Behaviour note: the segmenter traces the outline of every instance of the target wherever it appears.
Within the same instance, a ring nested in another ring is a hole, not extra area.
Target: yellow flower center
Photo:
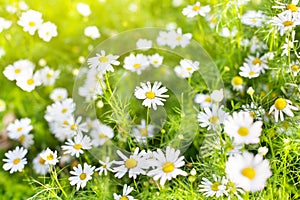
[[[99,136],[100,139],[102,139],[106,138],[106,135],[104,133],[100,133]]]
[[[156,60],[152,62],[155,64],[158,64],[158,61]]]
[[[233,85],[237,85],[236,86],[243,84],[243,79],[241,77],[237,76],[235,76],[232,80]]]
[[[297,65],[292,65],[291,68],[292,71],[297,72],[299,71],[299,66]]]
[[[74,131],[75,130],[77,129],[77,124],[75,123],[71,125],[70,128],[70,129]]]
[[[293,12],[297,12],[298,10],[297,6],[294,4],[288,4],[286,7],[286,9],[292,11]]]
[[[247,167],[243,169],[241,173],[243,173],[241,174],[251,180],[253,180],[255,178],[256,174],[255,169],[251,167]]]
[[[260,66],[262,63],[262,62],[259,58],[255,58],[252,63],[253,63],[253,65],[259,64]]]
[[[86,173],[81,173],[83,174],[80,174],[79,178],[82,180],[85,180],[86,178]]]
[[[214,182],[211,186],[211,190],[216,191],[218,191],[218,186],[222,185],[218,182]]]
[[[191,67],[186,68],[187,71],[192,71],[194,69]]]
[[[49,154],[46,158],[48,160],[53,160],[54,159],[54,155],[53,154]]]
[[[282,98],[278,98],[275,102],[275,104],[274,104],[276,109],[279,110],[283,110],[287,105],[287,104],[286,100]]]
[[[16,130],[19,132],[23,130],[22,129],[24,128],[20,127]]]
[[[288,26],[292,26],[294,23],[291,21],[287,21],[283,22],[283,25],[287,27]]]
[[[15,69],[14,73],[15,71],[15,74],[18,74],[22,71],[19,69]]]
[[[142,128],[140,131],[140,134],[143,136],[147,136],[147,129],[146,128]]]
[[[30,27],[34,27],[35,26],[35,22],[30,21],[29,24]]]
[[[108,165],[104,164],[103,163],[102,168],[107,168],[107,166]]]
[[[250,112],[249,113],[251,117],[255,117],[256,116],[255,112],[252,111]]]
[[[75,144],[73,147],[74,149],[79,150],[83,147],[82,146],[81,144]]]
[[[178,41],[182,40],[182,37],[181,36],[177,36],[176,39]]]
[[[214,124],[218,124],[219,122],[219,117],[217,116],[213,116],[209,118],[210,123]]]
[[[252,18],[251,21],[252,23],[256,23],[257,21],[257,19],[256,18]]]
[[[249,132],[248,128],[244,127],[242,127],[238,129],[238,133],[240,136],[244,136],[243,137],[248,135],[249,133]]]
[[[44,163],[45,165],[45,160],[44,159],[40,157],[39,159],[39,163],[43,165]]]
[[[62,98],[62,96],[60,95],[56,97],[58,98],[56,99],[61,100]]]
[[[155,97],[155,93],[151,91],[147,91],[149,92],[146,92],[146,97],[149,99],[154,99]]]
[[[34,80],[32,78],[27,80],[27,84],[30,85],[34,84]]]
[[[64,121],[63,124],[64,125],[68,126],[69,125],[68,121]]]
[[[125,165],[126,168],[131,169],[137,166],[137,161],[135,159],[131,158],[130,158],[126,160]]]
[[[124,196],[123,196],[119,199],[122,200],[129,200],[128,197]]]
[[[251,76],[255,75],[255,72],[254,71],[250,71],[249,74]]]
[[[24,141],[25,137],[25,135],[21,135],[18,140],[22,143]]]
[[[200,10],[200,6],[194,5],[196,6],[193,6],[192,10],[193,8],[193,11],[197,11]]]
[[[204,101],[210,103],[211,101],[211,97],[209,96],[207,97],[206,97]]]
[[[20,163],[20,158],[17,158],[13,160],[13,164],[16,165]]]
[[[66,107],[65,109],[64,107],[61,111],[62,113],[66,113],[67,111]]]
[[[174,164],[171,162],[165,162],[162,167],[163,172],[168,173],[173,172],[175,168]]]
[[[47,73],[46,77],[47,75],[47,78],[49,78],[53,77],[53,73],[49,73],[51,72]]]
[[[136,69],[139,69],[141,66],[141,64],[139,63],[137,63],[132,66]]]
[[[104,63],[108,61],[108,58],[105,56],[103,56],[99,58],[99,62],[102,63]]]

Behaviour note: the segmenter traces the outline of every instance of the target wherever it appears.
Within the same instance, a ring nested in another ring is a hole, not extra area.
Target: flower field
[[[300,199],[300,129],[299,122],[300,78],[300,0],[207,0],[195,1],[173,0],[143,0],[47,1],[13,1],[1,0],[0,13],[0,83],[2,87],[0,95],[0,199],[87,199],[120,200],[147,199],[166,200],[237,199],[285,200]]]

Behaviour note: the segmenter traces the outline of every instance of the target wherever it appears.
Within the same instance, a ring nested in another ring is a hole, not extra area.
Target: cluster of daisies
[[[22,89],[23,90],[29,92],[33,91],[36,87],[41,85],[50,86],[54,85],[57,78],[59,77],[60,72],[61,71],[52,69],[48,66],[43,66],[43,68],[35,71],[35,64],[29,60],[25,59],[15,61],[13,64],[8,65],[4,70],[3,73],[8,80],[12,81],[16,81],[16,85]]]

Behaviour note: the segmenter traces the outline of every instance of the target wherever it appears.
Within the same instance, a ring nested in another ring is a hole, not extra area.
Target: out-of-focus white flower
[[[62,101],[66,99],[68,95],[68,93],[66,89],[64,88],[55,88],[50,95],[50,99],[51,99],[56,102],[57,101]]]
[[[29,10],[27,11],[22,13],[22,14],[18,22],[19,25],[23,27],[23,29],[25,32],[29,32],[30,35],[33,35],[37,29],[38,30],[42,25],[43,20],[42,17],[42,13],[33,10]]]
[[[2,112],[6,110],[6,104],[4,100],[0,99],[0,112]]]
[[[46,22],[42,24],[38,31],[38,34],[40,38],[47,42],[48,42],[53,38],[51,37],[56,37],[58,35],[57,31],[57,27],[54,23],[50,22]]]
[[[268,152],[268,148],[265,146],[263,147],[259,147],[258,152],[258,154],[262,155],[260,156],[265,156]]]
[[[18,1],[20,2],[13,2],[13,3],[6,6],[6,11],[10,13],[15,13],[20,10],[23,11],[28,9],[28,5],[23,1]]]
[[[90,6],[88,4],[82,3],[78,3],[77,6],[77,10],[82,16],[86,17],[90,15],[91,13]]]
[[[8,29],[11,25],[13,23],[9,20],[3,19],[5,18],[0,17],[0,34],[4,29]]]
[[[32,74],[35,67],[35,66],[31,61],[27,60],[17,60],[19,61],[15,61],[12,65],[9,65],[4,69],[3,74],[11,81],[20,79],[20,78],[29,76]]]
[[[196,16],[196,15],[200,15],[204,17],[205,17],[206,14],[210,12],[211,9],[209,5],[203,6],[201,5],[200,7],[200,2],[196,2],[196,4],[192,5],[188,5],[187,7],[183,9],[182,14],[188,17],[188,18],[192,18]]]
[[[148,60],[147,56],[146,56],[142,54],[137,54],[136,56],[133,54],[128,55],[130,56],[125,57],[124,62],[124,68],[133,72],[136,72],[139,76],[142,72],[142,71],[146,69],[149,65],[150,64]]]
[[[137,48],[137,49],[146,50],[150,49],[152,46],[152,42],[151,40],[143,39],[139,39],[136,44]]]
[[[260,27],[262,26],[266,19],[266,15],[264,14],[260,11],[248,10],[250,11],[248,11],[242,16],[242,20],[241,20],[243,24],[248,25],[251,27]]]
[[[84,35],[88,37],[89,37],[94,40],[98,38],[100,38],[100,36],[101,36],[99,31],[97,27],[95,26],[89,26],[85,28],[84,31]]]
[[[228,27],[226,27],[222,28],[219,34],[221,36],[227,38],[231,37],[235,37],[238,31],[235,25],[232,29],[231,31]]]
[[[43,84],[47,86],[51,86],[54,85],[54,84],[56,80],[59,76],[60,72],[59,70],[55,70],[50,68],[47,66],[42,69],[35,72],[38,73],[39,76],[42,83]]]
[[[176,66],[174,69],[175,72],[178,77],[183,78],[187,78],[191,77],[193,73],[199,69],[199,67],[200,63],[198,61],[194,61],[186,59],[182,59],[181,61],[180,59],[180,66]]]
[[[151,65],[157,68],[161,66],[163,61],[164,57],[159,55],[157,52],[156,54],[154,54],[150,56],[148,56],[149,61]]]
[[[31,74],[27,76],[21,77],[18,79],[17,80],[16,85],[20,87],[21,89],[25,91],[30,92],[35,89],[36,86],[40,86],[42,84],[41,79],[39,73],[33,73],[35,74]]]

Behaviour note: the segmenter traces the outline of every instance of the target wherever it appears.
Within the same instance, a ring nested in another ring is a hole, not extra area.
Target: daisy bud
[[[258,150],[258,154],[262,155],[260,156],[265,156],[268,152],[268,148],[264,146],[265,147],[260,147]]]
[[[251,87],[249,87],[247,91],[247,95],[248,94],[251,96],[253,96],[254,92],[255,92],[253,88]]]

